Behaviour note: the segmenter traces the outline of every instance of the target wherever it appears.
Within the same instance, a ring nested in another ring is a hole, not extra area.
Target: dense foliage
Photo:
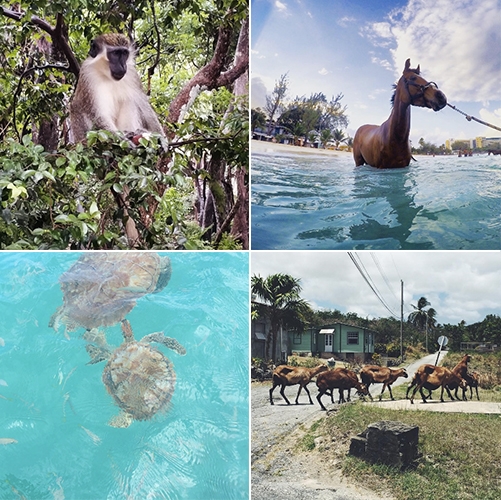
[[[300,140],[304,143],[320,143],[324,148],[329,143],[335,143],[337,147],[341,143],[349,140],[342,131],[349,124],[346,112],[347,107],[342,105],[343,94],[339,94],[329,100],[326,95],[320,92],[312,93],[309,97],[303,96],[297,96],[293,99],[287,99],[287,93],[289,84],[288,75],[284,74],[276,82],[273,90],[266,98],[265,110],[258,108],[252,110],[251,117],[252,130],[266,131],[267,135],[275,135],[279,141],[284,137],[293,138],[296,142]]]
[[[2,7],[0,45],[0,248],[129,248],[132,244],[125,235],[126,218],[132,220],[140,236],[133,246],[147,248],[246,248],[248,244],[248,137],[247,76],[248,56],[241,49],[248,35],[248,4],[246,0],[152,1],[87,1],[53,2],[39,0]],[[136,145],[124,137],[104,132],[90,132],[86,144],[68,145],[67,110],[77,79],[80,61],[85,58],[91,39],[103,32],[120,32],[132,35],[138,47],[137,67],[153,106],[166,130],[168,141],[158,137],[142,137]],[[212,80],[202,79],[206,68],[211,68]],[[125,195],[127,210],[120,201]]]

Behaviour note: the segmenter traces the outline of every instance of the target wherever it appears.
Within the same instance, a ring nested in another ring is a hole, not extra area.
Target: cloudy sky
[[[411,58],[411,68],[420,64],[422,77],[435,81],[451,103],[467,113],[501,127],[501,59],[499,55],[501,44],[501,11],[498,0],[392,0],[380,1],[358,0],[251,0],[252,33],[251,38],[252,107],[263,106],[265,94],[270,93],[282,74],[289,73],[289,98],[322,92],[329,98],[343,92],[349,121],[348,133],[352,136],[360,125],[367,123],[381,124],[389,115],[392,86],[401,75],[406,58]],[[500,132],[468,120],[447,106],[437,113],[424,108],[412,108],[411,140],[415,145],[422,136],[429,142],[443,144],[447,138],[468,139],[478,136],[499,137]]]
[[[501,315],[501,252],[470,251],[440,252],[384,251],[374,252],[351,252],[360,260],[375,286],[391,310],[400,318],[400,301],[401,279],[404,283],[404,315],[406,319],[421,296],[426,297],[436,311],[438,323],[458,324],[463,319],[469,324],[483,320],[487,314]],[[354,312],[370,318],[391,316],[366,283],[346,252],[326,252],[322,251],[308,252],[294,251],[284,252],[254,251],[251,255],[251,274],[264,277],[277,273],[285,273],[301,279],[302,295],[314,308],[337,309],[343,312]]]

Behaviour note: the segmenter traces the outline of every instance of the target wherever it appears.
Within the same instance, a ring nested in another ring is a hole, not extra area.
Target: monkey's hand
[[[141,137],[149,141],[153,138],[159,137],[159,145],[165,153],[168,149],[168,145],[167,141],[164,137],[159,134],[154,134],[148,131],[139,129],[137,131],[125,133],[125,137],[132,143],[133,147],[139,146]]]

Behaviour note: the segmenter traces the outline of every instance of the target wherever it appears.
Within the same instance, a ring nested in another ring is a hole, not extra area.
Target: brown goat
[[[460,376],[464,378],[468,370],[468,362],[471,361],[471,356],[467,354],[465,355],[464,355],[460,361],[452,370],[455,374]]]
[[[452,372],[464,379],[467,385],[470,385],[470,392],[472,396],[472,386],[470,383],[474,386],[475,382],[472,377],[468,375],[468,368],[467,364],[471,359],[471,355],[465,354],[456,366],[452,370]],[[454,391],[455,398],[458,400],[460,399],[458,395],[458,390],[460,386],[457,381],[453,381],[447,385],[448,390]],[[462,398],[465,402],[467,400],[466,393],[467,386],[463,390],[463,394]],[[431,389],[428,394],[427,399],[431,399]],[[412,383],[411,383],[407,391],[406,398],[412,384]],[[477,390],[477,399],[478,397],[478,388]]]
[[[284,392],[285,387],[299,384],[299,388],[295,402],[297,404],[302,389],[303,387],[308,395],[310,404],[313,404],[307,385],[315,375],[329,369],[326,365],[322,364],[314,368],[296,367],[285,365],[278,366],[273,372],[272,379],[273,385],[269,392],[270,396],[270,404],[274,405],[272,395],[275,388],[279,385],[281,386],[280,393],[288,405],[290,404]]]
[[[428,364],[420,366],[416,372],[412,381],[407,390],[406,398],[411,388],[414,387],[414,389],[410,399],[413,405],[415,393],[419,390],[424,403],[426,403],[426,398],[423,392],[423,388],[427,389],[431,391],[441,387],[441,392],[440,401],[444,403],[443,394],[445,388],[451,400],[454,400],[449,388],[450,383],[457,383],[463,390],[466,386],[466,382],[462,378],[446,368]]]
[[[460,361],[452,370],[454,373],[464,379],[469,386],[469,380],[473,382],[473,380],[468,375],[468,362],[471,361],[471,355],[465,354]],[[455,390],[455,398],[459,399],[458,395],[458,391],[459,387],[458,383],[453,382],[449,387],[451,390]],[[467,400],[466,393],[466,386],[463,390],[463,400],[465,401]]]
[[[469,385],[470,389],[470,400],[472,399],[473,389],[474,387],[476,391],[477,400],[479,400],[478,388],[479,384],[479,374],[476,372],[468,372],[464,378],[467,384]]]
[[[362,382],[369,389],[371,384],[379,383],[383,384],[382,390],[379,397],[380,402],[387,386],[388,388],[391,400],[395,400],[392,394],[391,386],[396,380],[399,377],[409,378],[405,368],[394,369],[386,367],[381,367],[377,365],[366,365],[362,367],[360,374]]]
[[[319,392],[317,396],[317,399],[322,410],[326,410],[325,406],[322,404],[321,397],[330,390],[331,400],[332,402],[332,393],[334,389],[338,389],[340,398],[338,403],[345,402],[344,395],[344,390],[347,389],[348,391],[352,388],[356,388],[358,393],[365,395],[370,395],[365,385],[361,384],[355,372],[345,368],[336,368],[336,369],[325,372],[318,375],[316,382]]]
[[[479,382],[479,376],[477,372],[466,372],[464,376],[462,376],[466,384],[465,388],[463,388],[463,393],[462,397],[463,401],[467,401],[467,397],[466,393],[469,386],[470,388],[470,399],[472,399],[473,391],[473,387],[476,390],[477,400],[479,400],[478,388]],[[449,389],[455,390],[455,396],[459,401],[458,392],[459,386],[456,382],[452,382],[454,383],[449,384]]]

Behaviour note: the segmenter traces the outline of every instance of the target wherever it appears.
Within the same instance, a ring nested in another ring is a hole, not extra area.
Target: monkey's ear
[[[90,55],[93,59],[94,58],[99,54],[100,50],[100,46],[98,42],[94,39],[91,43],[89,53],[89,57]]]
[[[133,55],[135,57],[138,55],[139,51],[139,47],[138,45],[131,36],[129,36],[130,48]]]

